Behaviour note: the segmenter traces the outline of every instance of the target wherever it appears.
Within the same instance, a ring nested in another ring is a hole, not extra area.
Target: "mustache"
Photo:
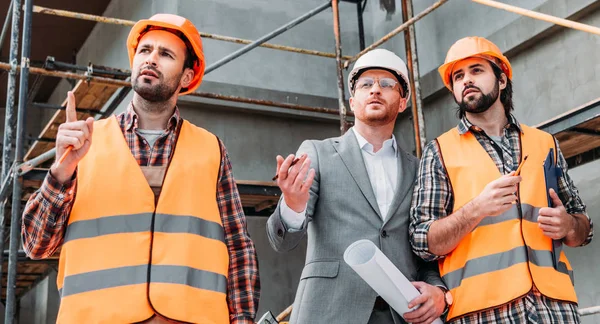
[[[473,89],[478,91],[482,93],[483,93],[478,87],[474,86],[470,85],[472,86],[468,86],[463,89],[462,95],[464,96],[466,91],[469,90]]]
[[[138,76],[142,74],[144,71],[148,71],[148,70],[153,72],[159,77],[161,77],[163,75],[158,71],[159,70],[151,65],[147,65],[143,67],[139,70]]]

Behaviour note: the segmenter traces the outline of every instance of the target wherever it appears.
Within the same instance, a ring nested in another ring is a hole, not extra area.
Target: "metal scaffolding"
[[[23,7],[20,0],[12,0],[9,12],[12,22],[9,62],[0,62],[0,70],[8,71],[8,81],[5,118],[5,127],[0,196],[0,251],[4,251],[4,210],[10,191],[12,196],[8,277],[5,323],[10,324],[14,322],[16,311],[16,276],[17,262],[24,254],[18,249],[21,223],[21,199],[23,175],[35,167],[55,156],[55,150],[51,150],[26,162],[23,161],[26,110],[32,98],[28,98],[28,78],[30,73],[40,75],[79,80],[122,87],[128,91],[131,86],[129,81],[101,76],[52,70],[47,68],[30,67],[31,33],[33,13],[47,14],[125,26],[133,26],[134,21],[99,16],[34,6],[32,0],[26,0]],[[328,0],[309,12],[255,41],[200,32],[201,37],[247,45],[206,68],[208,73],[246,53],[257,47],[336,59],[338,95],[338,109],[308,106],[203,92],[198,92],[191,94],[193,96],[302,111],[340,115],[340,132],[344,133],[347,129],[346,115],[354,116],[346,110],[343,74],[343,69],[367,52],[381,45],[399,33],[405,31],[406,55],[412,77],[411,82],[413,120],[417,155],[420,156],[425,140],[425,135],[420,88],[416,38],[413,24],[421,19],[449,0],[440,0],[413,17],[412,0],[402,0],[404,23],[394,30],[369,46],[365,48],[362,27],[362,13],[364,9],[364,1],[356,0],[361,47],[361,51],[353,56],[343,56],[340,33],[339,0]],[[267,43],[271,39],[330,7],[332,8],[333,32],[335,39],[335,53],[331,53]],[[21,9],[24,13],[21,60],[17,59]],[[15,116],[16,74],[20,74],[18,109]],[[582,315],[597,313],[598,309],[581,310]],[[61,109],[38,103],[31,103],[44,108]],[[6,33],[9,16],[2,29],[2,36]],[[473,0],[491,6],[493,1]],[[583,24],[567,26],[581,29]],[[0,276],[1,272],[3,252],[0,256]],[[122,100],[126,91],[117,96]],[[14,143],[15,148],[14,159],[12,148]],[[528,13],[533,18],[540,19]]]

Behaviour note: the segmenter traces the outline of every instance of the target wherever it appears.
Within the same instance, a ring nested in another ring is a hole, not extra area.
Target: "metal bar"
[[[426,141],[421,93],[418,59],[415,30],[415,26],[413,23],[404,31],[405,35],[405,43],[406,55],[408,66],[411,76],[410,88],[412,93],[411,100],[413,122],[415,139],[415,144],[416,156],[420,158]],[[412,18],[413,12],[413,5],[412,0],[402,0],[402,9],[403,21],[406,21]]]
[[[360,51],[364,50],[365,46],[364,24],[363,21],[363,6],[362,1],[357,1],[356,5],[357,7],[357,15],[358,27],[359,35]]]
[[[17,251],[20,244],[21,212],[21,190],[22,185],[20,177],[14,175],[13,182],[12,213],[11,218],[9,253],[7,284],[6,310],[4,324],[10,324],[14,323],[17,308],[16,295]],[[16,145],[15,154],[15,162],[18,166],[23,161],[24,149],[25,123],[27,104],[29,68],[29,63],[31,47],[32,12],[33,0],[25,0],[23,28],[22,46],[21,69],[19,91],[19,106],[17,120]],[[15,7],[20,8],[16,4],[15,2]]]
[[[108,70],[104,67],[96,67],[92,64],[89,66],[82,66],[64,62],[54,60],[54,58],[48,58],[46,61],[47,67],[45,67],[49,70],[61,70],[66,71],[70,70],[86,72],[91,71],[95,74],[110,75],[117,77],[121,77],[125,78],[130,76],[131,72],[127,70],[113,69],[115,70]]]
[[[12,16],[11,36],[9,56],[9,72],[7,84],[7,91],[3,145],[2,171],[2,189],[0,203],[0,251],[4,251],[6,218],[5,217],[6,209],[6,196],[9,188],[12,184],[12,168],[8,168],[11,164],[12,150],[15,134],[14,130],[15,124],[15,113],[16,79],[18,68],[18,55],[20,27],[21,5],[21,0],[11,0],[12,10],[12,14],[7,16]],[[4,256],[0,256],[0,280],[4,271],[3,267]]]
[[[122,86],[131,86],[130,82],[122,80],[118,80],[110,78],[95,76],[86,76],[86,75],[69,72],[61,71],[50,71],[46,69],[42,68],[34,67],[29,67],[29,73],[33,74],[37,74],[55,77],[88,81],[93,81],[97,83],[102,84]],[[8,69],[10,65],[4,62],[0,62],[0,69]],[[21,67],[17,67],[18,71]]]
[[[105,118],[113,114],[113,113],[127,96],[131,90],[133,88],[129,87],[122,87],[106,109],[102,114],[102,118]],[[126,80],[129,81],[129,78]]]
[[[21,0],[13,0],[14,4],[12,12],[12,25],[10,49],[9,60],[10,64],[6,64],[6,68],[9,72],[8,79],[5,118],[4,136],[3,141],[2,177],[5,177],[8,172],[8,167],[11,163],[12,149],[14,136],[15,116],[14,112],[15,110],[16,83],[18,68],[18,51],[19,47],[18,43],[19,39],[20,17],[20,8]]]
[[[187,95],[193,96],[200,97],[223,100],[244,103],[254,104],[288,109],[321,113],[332,114],[339,114],[338,110],[334,109],[327,108],[321,107],[315,107],[293,104],[276,102],[268,100],[257,99],[247,98],[235,96],[228,96],[219,94],[202,92],[194,92]],[[351,112],[349,115],[354,116]]]
[[[133,21],[86,14],[48,8],[38,6],[34,6],[34,12],[39,13],[92,21],[128,26],[132,26],[136,23]],[[335,54],[319,51],[299,48],[288,46],[266,43],[264,43],[259,46],[272,49],[297,53],[331,58],[335,58]],[[217,40],[241,44],[250,44],[254,41],[244,39],[207,33],[203,32],[199,32],[201,37]],[[349,59],[352,57],[348,56],[343,59]]]
[[[536,19],[548,22],[565,27],[582,31],[593,34],[600,35],[600,28],[593,26],[545,14],[525,9],[515,6],[502,3],[496,1],[486,0],[471,0],[474,2],[499,9],[502,9],[514,13]]]
[[[330,3],[332,4],[333,18],[333,30],[335,38],[336,67],[337,73],[338,99],[340,122],[340,131],[342,135],[346,132],[347,127],[346,120],[346,109],[345,102],[344,83],[342,67],[341,53],[342,53],[340,32],[339,13],[339,4],[338,0],[334,0]]]
[[[251,43],[223,58],[211,65],[207,67],[205,71],[205,75],[211,72],[248,52],[271,39],[283,33],[314,16],[333,5],[331,1],[327,1],[318,7],[295,19],[282,26],[271,32],[261,37],[257,40]]]
[[[344,66],[346,68],[353,62],[363,55],[367,52],[381,45],[386,42],[390,39],[427,15],[448,1],[449,0],[440,0],[435,3],[429,7],[424,10],[420,13],[404,23],[383,37],[354,56],[350,59],[345,61]]]
[[[594,307],[583,308],[578,310],[580,316],[585,316],[589,315],[598,314],[600,313],[600,306],[592,306]]]
[[[0,34],[0,53],[1,53],[4,42],[8,28],[9,22],[12,16],[13,1],[11,0],[11,1],[8,8],[4,23],[3,24],[2,30]]]
[[[43,137],[27,136],[26,138],[27,140],[36,141],[42,142],[53,143],[56,141],[56,138]]]
[[[5,176],[2,182],[2,186],[0,188],[0,202],[1,200],[4,204],[7,197],[7,196],[10,191],[8,190],[11,188],[13,179],[13,174],[14,168],[15,167],[11,168],[9,173]],[[13,166],[16,165],[15,163]]]
[[[267,100],[254,99],[235,96],[228,96],[219,94],[203,92],[194,92],[187,95],[228,101],[245,103],[289,109],[307,111],[338,115],[338,111],[339,110],[321,107],[315,107],[293,104],[276,102]],[[84,80],[101,84],[114,85],[125,87],[131,87],[130,81],[117,80],[109,78],[93,76],[87,76],[75,73],[59,71],[51,71],[41,68],[30,67],[29,71],[33,74],[38,74],[47,75],[55,77]],[[0,61],[0,69],[8,70],[10,65]],[[354,116],[350,111],[347,115]]]
[[[19,165],[17,168],[18,175],[21,176],[27,173],[32,170],[32,169],[49,160],[55,157],[56,155],[56,148],[53,148],[36,157]]]
[[[41,109],[58,110],[64,110],[67,108],[59,105],[58,105],[36,102],[32,102],[27,106]],[[96,115],[101,114],[103,113],[99,110],[76,108],[77,113],[78,112],[87,113],[92,115]]]

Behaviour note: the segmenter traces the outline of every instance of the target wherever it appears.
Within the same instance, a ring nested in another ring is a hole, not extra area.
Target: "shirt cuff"
[[[55,204],[59,202],[63,203],[68,202],[72,200],[74,196],[74,190],[76,181],[76,176],[77,172],[75,172],[70,180],[63,184],[62,184],[52,175],[51,171],[49,171],[40,189],[41,194],[44,199],[49,202]]]
[[[283,222],[287,229],[301,230],[301,229],[306,217],[306,206],[304,210],[298,213],[293,210],[287,205],[283,196],[280,205],[280,210],[281,218]]]

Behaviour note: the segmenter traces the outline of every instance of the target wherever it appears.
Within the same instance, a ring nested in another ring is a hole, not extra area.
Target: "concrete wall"
[[[57,274],[55,271],[51,271],[47,277],[36,284],[34,288],[28,292],[19,300],[18,319],[17,324],[48,324],[55,323],[58,314],[59,298],[56,282]]]
[[[598,262],[600,259],[600,244],[598,240],[598,224],[600,224],[600,185],[600,174],[598,171],[600,168],[600,160],[574,168],[569,173],[578,187],[582,198],[587,205],[587,210],[589,215],[595,223],[596,233],[596,238],[589,246],[573,249],[567,248],[566,253],[572,265],[575,275],[575,286],[579,301],[580,307],[600,306],[600,280],[598,277]],[[600,314],[582,317],[582,324],[589,324],[600,323]]]

